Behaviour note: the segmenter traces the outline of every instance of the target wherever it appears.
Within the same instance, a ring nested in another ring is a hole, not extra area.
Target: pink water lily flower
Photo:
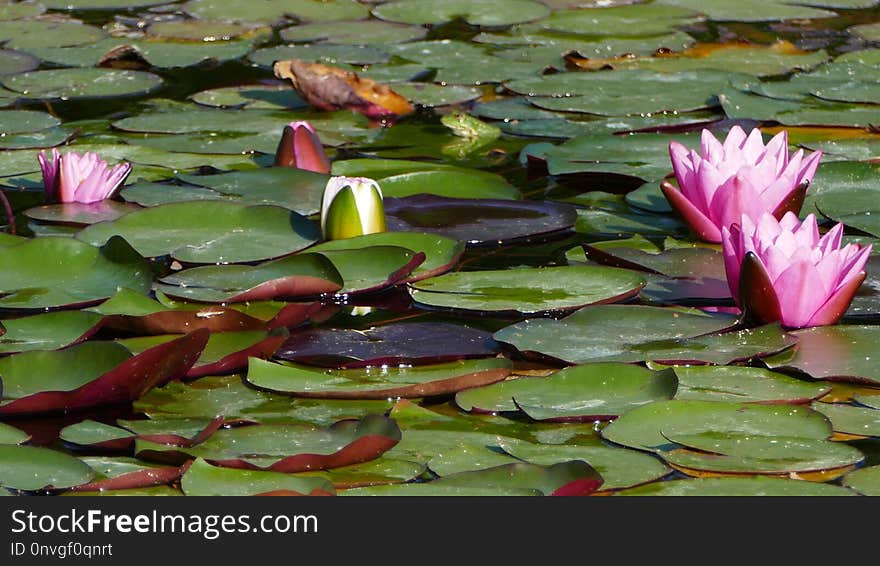
[[[297,168],[320,173],[330,173],[331,167],[330,161],[317,134],[311,124],[305,121],[295,121],[284,127],[283,134],[276,151],[274,165],[279,166]]]
[[[778,132],[765,146],[759,129],[755,128],[747,136],[741,127],[733,126],[722,144],[707,129],[702,131],[700,153],[692,150],[677,142],[671,142],[669,147],[674,173],[680,189],[664,181],[661,188],[669,203],[703,240],[714,243],[721,242],[721,229],[739,221],[743,213],[756,220],[767,211],[779,219],[788,211],[799,213],[809,185],[817,169],[822,152],[817,150],[805,158],[802,149],[789,156],[787,131]]]
[[[132,169],[130,163],[120,163],[111,168],[94,152],[79,153],[71,151],[61,155],[54,147],[51,151],[51,158],[47,156],[45,150],[41,151],[38,158],[42,172],[44,188],[47,202],[54,203],[93,203],[109,198],[124,181]]]
[[[722,228],[722,248],[728,284],[735,299],[747,317],[759,323],[781,322],[787,328],[798,328],[834,324],[843,316],[866,275],[864,269],[871,251],[871,246],[862,247],[857,244],[849,244],[841,248],[843,225],[839,223],[820,238],[816,217],[810,213],[802,223],[794,213],[788,211],[780,221],[766,212],[755,223],[748,215],[742,215],[738,223]]]

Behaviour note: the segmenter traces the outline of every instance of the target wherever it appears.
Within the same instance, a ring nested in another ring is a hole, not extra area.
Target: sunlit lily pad
[[[259,49],[249,55],[248,59],[257,64],[269,68],[273,66],[274,61],[296,59],[308,62],[319,63],[337,66],[342,64],[363,65],[382,63],[388,62],[390,56],[387,52],[375,46],[316,44],[311,45],[280,45]]]
[[[0,125],[0,132],[4,137],[9,135],[25,133],[32,133],[47,129],[60,124],[61,122],[58,118],[44,112],[29,110],[12,110],[0,112],[0,119],[2,119],[2,125]]]
[[[507,360],[499,358],[489,358],[484,360],[465,360],[432,366],[403,367],[386,366],[344,370],[326,370],[295,364],[280,364],[251,359],[248,368],[247,379],[249,383],[262,389],[302,397],[353,399],[383,399],[395,397],[423,397],[453,393],[462,389],[481,386],[502,380],[509,374],[511,365]]]
[[[394,421],[378,415],[372,415],[359,420],[343,420],[327,428],[290,425],[253,425],[221,430],[199,445],[191,447],[173,447],[145,441],[137,441],[135,451],[143,458],[145,451],[160,457],[164,451],[174,453],[179,451],[193,457],[203,457],[208,463],[225,467],[290,473],[311,470],[332,468],[370,460],[377,457],[391,448],[400,440],[400,431]]]
[[[312,296],[335,291],[342,287],[343,280],[334,266],[327,258],[319,254],[301,254],[287,257],[253,266],[233,265],[201,266],[177,272],[162,278],[157,288],[167,295],[198,301],[222,303],[272,299],[278,297]]]
[[[120,235],[145,257],[171,255],[181,261],[200,263],[254,261],[284,255],[304,248],[317,240],[318,230],[315,224],[294,212],[275,206],[248,206],[224,202],[183,202],[158,206],[131,213],[115,221],[92,225],[77,234],[78,239],[94,244],[102,244],[114,235]]]
[[[224,495],[254,495],[281,491],[292,494],[310,495],[317,494],[334,494],[333,485],[325,479],[302,477],[290,474],[269,471],[225,468],[211,465],[198,457],[181,478],[181,487],[185,494],[191,496]]]
[[[373,365],[409,363],[428,364],[468,358],[493,357],[500,349],[489,332],[455,324],[438,322],[413,322],[380,326],[366,330],[352,330],[328,328],[311,329],[295,332],[275,354],[278,359],[315,365],[353,368]]]
[[[808,382],[757,367],[728,366],[720,367],[710,366],[677,366],[673,368],[678,378],[678,389],[674,398],[682,400],[719,401],[778,403],[801,403],[818,398],[830,391],[831,387],[825,384]]]
[[[880,437],[880,410],[837,403],[814,402],[812,406],[815,410],[827,416],[835,432],[849,435],[869,437]]]
[[[373,14],[380,19],[396,22],[415,24],[439,24],[462,16],[470,25],[487,26],[503,26],[538,19],[548,14],[547,6],[530,0],[448,0],[441,2],[434,0],[400,0],[383,4],[373,10]]]
[[[613,490],[631,487],[659,479],[672,471],[659,460],[651,455],[627,449],[602,446],[587,446],[536,444],[522,441],[510,442],[506,440],[500,443],[501,448],[510,455],[533,464],[550,465],[573,460],[583,460],[599,472],[604,481],[600,490]]]
[[[680,340],[722,330],[733,325],[736,319],[730,315],[709,314],[693,309],[668,308],[621,305],[600,305],[581,309],[561,320],[543,319],[530,319],[507,327],[495,333],[496,339],[513,345],[523,352],[537,352],[572,363],[582,363],[590,361],[642,361],[654,345],[673,344]],[[602,328],[602,332],[594,332],[594,328]]]
[[[799,5],[779,0],[766,1],[762,0],[743,0],[736,3],[731,3],[724,0],[661,0],[661,3],[695,10],[704,14],[708,19],[720,21],[753,22],[834,17],[834,12]]]
[[[875,465],[856,470],[843,477],[841,481],[842,485],[864,495],[871,496],[876,496],[880,495],[880,466]]]
[[[151,276],[147,262],[123,240],[119,238],[106,239],[100,249],[69,238],[57,237],[45,237],[26,241],[19,245],[0,249],[0,287],[5,295],[0,301],[0,307],[26,309],[79,305],[96,302],[109,297],[121,286],[144,292],[149,288]]]
[[[561,32],[568,32],[591,36],[610,36],[614,37],[659,35],[699,20],[698,11],[659,4],[637,5],[592,8],[577,10],[564,10],[555,12],[550,16],[534,24],[545,29]]]
[[[870,384],[880,383],[880,374],[877,370],[877,365],[872,359],[876,354],[877,337],[880,329],[874,326],[837,325],[803,329],[791,332],[797,339],[797,343],[793,349],[763,360],[771,368],[789,368],[801,371],[816,379],[823,379],[862,382]]]
[[[673,400],[656,402],[631,410],[602,430],[602,436],[609,441],[629,447],[649,451],[665,451],[677,446],[668,439],[676,435],[697,434],[707,432],[749,434],[768,436],[784,436],[820,440],[827,439],[831,434],[831,426],[822,414],[802,406],[787,406],[781,407],[759,404]]]
[[[96,449],[103,448],[118,450],[127,448],[137,435],[129,430],[90,419],[87,419],[65,427],[59,432],[59,439],[71,445],[83,447],[88,446]]]
[[[43,222],[78,225],[88,225],[104,221],[113,221],[125,214],[140,209],[137,206],[112,200],[105,200],[92,203],[68,203],[47,205],[31,208],[25,211],[25,215],[29,218]]]
[[[661,399],[671,399],[675,393],[677,382],[675,374],[670,370],[655,372],[636,366],[625,364],[601,363],[575,366],[561,370],[547,377],[521,378],[461,392],[456,395],[456,404],[465,410],[476,410],[482,412],[512,411],[519,409],[535,420],[563,421],[582,421],[609,420],[635,407]]]
[[[781,497],[804,496],[840,496],[857,495],[854,491],[836,485],[791,479],[764,477],[744,478],[704,478],[659,482],[621,491],[617,495],[640,496],[762,496],[777,496]]]
[[[6,424],[0,423],[0,445],[17,445],[25,442],[31,437],[27,433],[12,426]]]
[[[147,463],[128,457],[92,457],[79,458],[94,470],[96,475],[89,483],[77,485],[70,490],[74,492],[81,492],[142,489],[171,483],[179,480],[183,472],[181,468],[170,466],[161,466]]]
[[[642,287],[644,281],[638,274],[631,271],[604,267],[576,266],[469,272],[462,271],[450,273],[413,284],[411,294],[416,302],[427,306],[475,311],[507,311],[533,314],[541,312],[570,309],[592,304],[615,302],[631,297]]]
[[[93,469],[72,456],[56,450],[40,447],[5,445],[0,444],[0,485],[9,488],[30,491],[52,488],[58,489],[70,487],[88,482],[94,475]]]
[[[279,35],[284,41],[293,42],[319,41],[325,43],[363,45],[383,45],[411,41],[423,38],[428,32],[424,27],[403,25],[373,20],[365,21],[346,21],[323,23],[302,24],[281,30]]]
[[[368,16],[370,9],[353,0],[263,0],[257,6],[248,1],[235,2],[208,0],[191,0],[182,6],[182,9],[192,16],[199,18],[243,22],[266,23],[276,23],[286,16],[290,16],[307,21],[327,21],[360,19]]]
[[[222,108],[239,108],[294,109],[304,108],[309,106],[296,95],[295,91],[286,85],[270,85],[254,84],[240,86],[222,87],[198,92],[189,97],[195,102],[203,106]]]
[[[502,242],[523,238],[543,235],[568,229],[574,225],[577,215],[575,209],[567,205],[556,203],[467,198],[452,198],[430,195],[416,195],[397,199],[386,199],[385,206],[388,227],[392,230],[430,232],[467,242],[472,245]]]
[[[183,375],[195,362],[208,339],[207,330],[200,330],[160,345],[133,357],[125,348],[116,344],[103,342],[87,342],[64,350],[26,352],[2,359],[5,402],[0,407],[0,415],[13,415],[80,410],[102,405],[130,402],[150,389]],[[37,366],[42,370],[34,372]]]
[[[24,317],[6,319],[1,322],[5,332],[0,338],[0,353],[6,354],[34,350],[55,350],[86,339],[96,331],[102,323],[102,316],[95,313],[73,310],[43,313]]]
[[[58,99],[67,100],[142,95],[162,86],[162,79],[157,75],[142,71],[89,68],[74,68],[33,71],[2,78],[0,80],[6,88],[21,94],[22,98],[45,100]]]

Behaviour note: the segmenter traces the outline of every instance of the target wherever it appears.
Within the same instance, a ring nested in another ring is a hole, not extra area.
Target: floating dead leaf
[[[124,44],[113,48],[103,55],[98,61],[97,66],[106,68],[136,70],[150,70],[153,66],[145,57],[138,48],[132,45]]]
[[[327,65],[308,63],[297,59],[276,61],[272,67],[277,78],[290,80],[299,95],[316,108],[327,111],[347,109],[356,111],[376,120],[392,120],[398,116],[409,114],[414,110],[409,101],[386,85],[366,78],[361,78],[355,73]]]

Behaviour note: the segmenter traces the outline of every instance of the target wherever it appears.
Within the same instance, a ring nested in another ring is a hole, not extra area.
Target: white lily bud
[[[324,190],[321,211],[321,230],[325,240],[341,239],[385,231],[386,227],[382,193],[377,181],[368,178],[336,176],[329,180]]]

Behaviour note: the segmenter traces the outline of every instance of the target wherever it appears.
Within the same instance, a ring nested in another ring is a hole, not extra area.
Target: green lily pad
[[[41,0],[41,4],[53,10],[70,10],[74,11],[87,10],[109,10],[130,9],[162,5],[172,3],[174,0],[45,0]]]
[[[344,250],[360,250],[372,248],[380,248],[395,247],[407,249],[417,253],[424,253],[426,257],[425,261],[418,266],[405,278],[400,282],[413,282],[444,273],[453,267],[463,253],[465,248],[464,243],[438,235],[418,232],[382,232],[350,238],[322,242],[308,249],[309,253],[327,253],[332,260],[332,252]]]
[[[662,482],[658,482],[621,491],[616,495],[633,496],[709,496],[713,497],[726,496],[778,496],[782,497],[803,496],[840,496],[857,495],[854,491],[835,485],[791,479],[764,477],[759,476],[746,478],[703,478]]]
[[[19,245],[0,249],[0,287],[7,295],[0,299],[0,307],[23,309],[46,308],[85,304],[110,297],[120,286],[144,292],[149,288],[151,278],[148,264],[124,240],[117,238],[104,240],[100,249],[69,238],[57,237],[44,237],[27,241]]]
[[[266,27],[257,27],[225,22],[218,22],[199,20],[193,21],[162,21],[150,24],[147,30],[147,34],[154,37],[207,43],[228,41],[242,36],[267,35],[271,31]]]
[[[836,16],[835,12],[797,5],[781,0],[743,0],[736,3],[731,3],[724,0],[662,0],[658,3],[692,9],[701,12],[707,19],[719,21],[751,22],[774,21],[793,19],[828,18]]]
[[[10,76],[0,79],[5,87],[20,94],[22,98],[43,100],[52,99],[68,100],[143,95],[162,86],[162,79],[157,75],[142,71],[89,68],[70,68],[33,71]]]
[[[671,469],[664,465],[662,461],[651,455],[627,449],[602,446],[585,446],[538,444],[521,441],[512,442],[506,440],[499,443],[501,448],[510,455],[533,464],[550,465],[573,460],[583,460],[592,466],[603,478],[602,491],[624,489],[657,480],[670,473]]]
[[[114,235],[120,235],[145,257],[171,255],[180,261],[202,263],[254,261],[285,255],[302,249],[318,240],[318,230],[316,225],[294,212],[275,206],[248,206],[220,201],[214,202],[184,202],[157,206],[128,214],[113,222],[105,222],[89,226],[77,234],[78,239],[98,246]]]
[[[677,382],[675,374],[671,370],[655,372],[640,367],[626,364],[599,363],[569,367],[543,378],[521,378],[461,392],[456,395],[456,404],[466,411],[492,412],[521,410],[534,420],[567,421],[580,421],[609,420],[631,409],[653,401],[672,398],[675,393]]]
[[[643,361],[653,345],[660,345],[723,330],[734,324],[735,318],[729,315],[709,314],[694,309],[615,305],[600,305],[581,309],[561,320],[543,319],[527,320],[507,327],[495,333],[495,340],[510,343],[521,351],[538,352],[571,363],[582,363],[590,361]],[[602,328],[603,332],[593,332],[594,328]]]
[[[286,85],[270,85],[255,84],[249,85],[214,88],[198,92],[190,96],[193,101],[204,106],[219,108],[250,108],[273,109],[300,109],[305,108],[309,105],[296,95],[295,91]]]
[[[381,457],[371,461],[317,472],[304,472],[297,475],[301,477],[319,477],[331,482],[336,489],[347,489],[377,485],[398,484],[416,479],[425,472],[425,465],[396,459]]]
[[[708,366],[677,366],[673,368],[678,378],[678,389],[674,398],[681,400],[752,402],[775,403],[801,403],[819,398],[830,391],[831,387],[825,384],[807,382],[779,373],[756,367],[726,366],[722,367]]]
[[[880,410],[864,407],[860,407],[844,404],[835,403],[813,402],[812,408],[828,417],[835,432],[859,436],[880,437]]]
[[[0,446],[5,445],[18,445],[23,443],[30,439],[30,435],[12,426],[6,424],[0,423]]]
[[[166,485],[154,486],[141,488],[119,489],[114,489],[94,491],[67,491],[60,496],[106,496],[110,497],[115,496],[147,496],[151,497],[158,496],[183,496],[183,494],[178,490]]]
[[[73,445],[85,447],[115,447],[119,445],[124,448],[138,435],[129,430],[89,419],[77,423],[64,427],[59,433],[60,440]]]
[[[248,1],[239,1],[191,0],[180,7],[193,17],[212,20],[260,23],[268,23],[273,24],[288,16],[307,21],[328,21],[361,19],[369,16],[369,9],[355,0],[262,0],[258,6]]]
[[[880,465],[876,465],[859,469],[846,474],[841,481],[842,485],[866,496],[876,496],[880,495]]]
[[[67,203],[48,205],[28,209],[23,213],[30,219],[51,223],[79,225],[88,225],[104,221],[112,221],[130,212],[141,209],[140,207],[111,200],[104,200],[93,203]]]
[[[502,380],[509,374],[510,362],[501,358],[492,358],[481,360],[464,360],[442,364],[412,367],[369,367],[361,369],[337,370],[327,370],[296,364],[278,364],[250,358],[247,376],[248,383],[261,389],[303,397],[350,399],[384,399],[398,397],[422,397],[449,394],[465,388],[475,387]]]
[[[372,14],[383,20],[412,24],[440,24],[461,17],[471,25],[480,26],[504,26],[538,19],[548,14],[549,10],[545,5],[529,0],[447,0],[440,2],[433,0],[402,0],[383,4],[373,9]]]
[[[678,435],[688,435],[709,432],[726,432],[746,435],[781,436],[820,440],[828,438],[831,433],[831,426],[822,414],[802,406],[780,406],[740,403],[672,400],[655,402],[629,411],[602,430],[602,435],[606,440],[629,447],[649,451],[665,451],[676,446],[668,440]]]
[[[249,55],[248,59],[254,63],[264,67],[271,68],[274,62],[280,60],[298,59],[303,61],[338,66],[342,64],[367,65],[387,62],[390,56],[387,52],[375,46],[316,44],[311,45],[280,45],[259,49]]]
[[[557,267],[470,272],[455,272],[421,281],[413,285],[411,293],[415,301],[428,306],[475,311],[509,311],[525,313],[535,313],[580,307],[585,305],[618,301],[631,296],[644,284],[644,280],[634,272],[612,268],[581,266]]]
[[[4,48],[28,51],[32,48],[73,46],[93,43],[105,37],[106,33],[99,28],[82,24],[74,21],[28,20],[14,20],[0,21],[0,37],[4,38]]]
[[[185,454],[189,457],[201,457],[211,464],[225,467],[290,473],[339,467],[373,459],[390,449],[400,440],[400,431],[394,421],[378,415],[370,415],[359,420],[343,420],[327,428],[285,424],[269,425],[255,425],[219,430],[204,442],[192,447],[175,447],[140,440],[136,441],[135,452],[140,458],[149,453],[160,455],[164,452]]]
[[[0,445],[0,486],[27,491],[32,491],[50,488],[55,489],[63,489],[88,482],[94,476],[94,472],[88,465],[69,455],[62,452],[41,447]]]
[[[38,111],[18,110],[0,111],[0,120],[2,120],[2,126],[0,126],[0,135],[6,136],[15,134],[28,133],[32,133],[51,128],[60,124],[61,120],[47,113]]]
[[[420,106],[429,107],[438,107],[465,103],[479,98],[482,94],[480,90],[472,87],[451,85],[440,85],[429,83],[396,83],[393,88],[397,93],[406,98],[411,102]]]
[[[791,53],[769,46],[753,46],[732,45],[719,47],[699,56],[688,57],[686,53],[676,57],[664,56],[621,61],[613,63],[615,67],[621,69],[645,69],[654,71],[671,73],[704,69],[711,69],[762,76],[782,75],[797,70],[809,71],[831,58],[825,50],[819,50],[807,53]]]
[[[281,30],[279,34],[284,41],[291,42],[317,42],[337,44],[368,45],[383,45],[406,42],[421,39],[428,33],[424,27],[397,24],[373,20],[365,21],[349,21],[303,24]]]
[[[699,20],[698,11],[672,6],[658,4],[618,6],[558,11],[533,25],[549,30],[592,36],[608,36],[615,37],[659,35],[674,30],[678,27],[694,23]]]
[[[339,496],[368,496],[443,497],[458,496],[483,497],[542,496],[541,492],[536,489],[526,489],[511,487],[492,487],[448,485],[435,481],[424,483],[410,483],[372,486],[349,489],[339,492]]]
[[[13,3],[5,3],[0,6],[0,20],[19,20],[25,18],[29,18],[41,15],[46,11],[45,3],[19,2]]]
[[[880,328],[874,326],[837,325],[803,329],[790,333],[798,339],[795,347],[776,356],[769,357],[763,360],[772,369],[793,369],[803,372],[816,379],[851,381],[873,384],[880,384],[880,374],[872,359],[876,354],[877,337]]]
[[[179,480],[184,470],[178,467],[149,464],[133,458],[121,457],[81,457],[80,460],[85,463],[95,471],[95,476],[91,482],[73,487],[70,491],[84,493],[102,491],[102,492],[113,491],[145,489],[155,486],[162,486]]]
[[[27,53],[17,51],[10,49],[0,49],[0,75],[14,74],[33,70],[39,66],[39,59]]]
[[[709,431],[693,434],[667,435],[668,439],[682,445],[687,449],[674,449],[660,452],[660,456],[670,465],[691,475],[698,475],[706,472],[726,474],[800,474],[823,471],[838,470],[856,465],[864,459],[864,455],[857,449],[845,444],[822,439],[779,436],[766,436],[750,433],[732,433],[728,431],[716,432]]]
[[[319,254],[310,253],[285,257],[254,266],[238,265],[223,265],[201,266],[180,271],[162,278],[156,288],[167,295],[196,301],[222,303],[272,299],[278,297],[308,296],[334,292],[342,287],[343,279],[330,260]]]
[[[880,41],[880,23],[875,23],[871,24],[864,24],[850,27],[848,31],[853,34],[869,41]]]
[[[292,492],[304,495],[320,492],[332,494],[335,492],[332,484],[324,478],[302,477],[291,474],[258,470],[249,470],[225,468],[211,465],[198,457],[181,478],[181,488],[187,496],[234,495],[254,495],[273,492]]]
[[[103,317],[99,314],[82,311],[71,310],[45,313],[3,320],[2,325],[6,332],[0,338],[0,353],[5,354],[36,350],[55,350],[83,340],[98,329]]]
[[[499,175],[476,171],[461,172],[457,171],[437,170],[435,171],[417,171],[388,176],[381,179],[380,184],[384,196],[397,198],[423,194],[431,194],[453,198],[517,199],[521,197],[519,191]]]

